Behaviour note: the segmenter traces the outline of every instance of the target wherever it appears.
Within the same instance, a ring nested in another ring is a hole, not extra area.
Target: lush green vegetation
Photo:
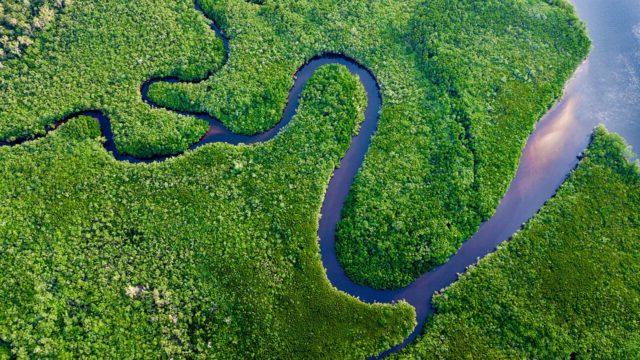
[[[134,357],[299,358],[360,358],[377,353],[401,341],[414,327],[414,310],[408,305],[367,305],[331,287],[324,274],[317,241],[318,215],[327,182],[362,118],[365,96],[359,81],[341,66],[321,67],[305,88],[299,112],[286,130],[272,141],[258,146],[211,145],[159,164],[137,165],[117,161],[102,147],[98,124],[89,117],[74,118],[47,137],[15,147],[0,147],[0,288],[0,338],[18,357]]]
[[[2,343],[0,343],[0,360],[7,360],[11,359],[12,354],[11,353],[9,346]]]
[[[279,120],[294,73],[309,58],[325,52],[344,53],[371,69],[379,81],[384,99],[380,127],[352,191],[339,230],[338,253],[348,275],[360,282],[381,288],[403,286],[434,265],[444,262],[494,209],[515,172],[518,156],[533,125],[560,94],[562,85],[589,49],[584,29],[565,0],[384,0],[362,1],[314,0],[201,0],[203,11],[221,26],[230,39],[231,54],[225,65],[223,47],[191,0],[122,0],[30,1],[5,0],[0,7],[0,139],[18,139],[44,133],[45,126],[81,110],[100,109],[111,118],[119,150],[140,157],[183,152],[207,131],[205,122],[143,103],[139,86],[151,77],[176,76],[201,83],[155,84],[149,92],[155,102],[173,109],[208,112],[239,133],[253,133],[270,128]],[[98,124],[89,117],[77,117],[43,139],[0,150],[0,357],[148,357],[363,358],[398,344],[413,327],[413,311],[407,304],[367,305],[333,289],[325,278],[316,241],[317,218],[328,180],[361,120],[365,99],[361,85],[342,67],[321,68],[305,90],[298,115],[278,138],[258,146],[209,145],[161,164],[135,165],[116,161],[102,148]],[[562,357],[600,353],[618,357],[638,353],[637,249],[638,227],[638,168],[624,162],[622,142],[599,130],[582,164],[559,193],[516,238],[435,299],[438,311],[421,341],[401,356],[454,358],[487,353],[488,357]]]
[[[157,102],[174,109],[209,112],[237,132],[251,133],[269,128],[279,120],[288,90],[293,82],[291,75],[307,59],[324,51],[340,52],[355,58],[371,69],[380,81],[385,102],[379,130],[354,187],[339,230],[338,254],[348,274],[357,281],[381,288],[405,285],[432,266],[443,262],[476,230],[479,223],[491,215],[514,174],[521,149],[534,124],[561,93],[562,85],[588,50],[588,41],[580,23],[565,2],[524,1],[421,0],[356,2],[332,1],[273,1],[257,6],[245,2],[203,0],[202,5],[206,13],[220,24],[230,39],[230,62],[208,80],[198,84],[157,84],[149,93]]]
[[[640,212],[640,166],[627,163],[627,150],[622,140],[600,128],[595,133],[592,143],[578,167],[556,195],[524,229],[495,253],[484,259],[447,290],[434,298],[436,314],[427,324],[424,336],[402,354],[399,358],[496,359],[526,358],[531,359],[568,359],[572,353],[578,358],[625,359],[637,357],[640,352],[640,277]]]
[[[41,31],[50,25],[55,19],[58,12],[62,11],[73,2],[70,0],[4,0],[0,5],[0,60],[18,56],[22,53],[23,49],[33,43],[33,38]]]
[[[356,280],[379,287],[402,286],[433,265],[444,261],[494,208],[515,170],[516,158],[534,122],[559,94],[563,82],[586,52],[589,43],[571,9],[563,1],[368,1],[201,1],[202,9],[220,24],[230,39],[231,55],[225,67],[222,45],[191,1],[77,0],[48,27],[52,9],[63,9],[69,2],[3,2],[3,15],[22,20],[3,22],[3,44],[13,49],[0,68],[0,139],[17,139],[44,132],[44,126],[83,109],[100,109],[111,118],[119,150],[141,157],[183,151],[207,131],[203,121],[146,105],[140,97],[140,84],[153,77],[178,76],[186,80],[211,77],[197,84],[156,84],[149,94],[159,103],[175,109],[209,112],[237,132],[252,133],[272,127],[279,119],[295,70],[310,57],[328,51],[345,53],[369,67],[379,79],[385,101],[380,128],[350,198],[339,231],[338,252],[348,273]],[[331,289],[323,278],[315,239],[316,218],[327,178],[347,146],[364,101],[356,82],[342,70],[325,70],[305,93],[306,105],[286,135],[256,148],[212,146],[163,165],[135,166],[115,162],[96,142],[97,128],[89,118],[77,118],[51,136],[31,144],[0,150],[4,177],[0,178],[1,206],[2,294],[8,301],[0,314],[0,338],[20,355],[101,353],[135,346],[142,355],[163,349],[169,356],[211,352],[262,356],[297,351],[306,355],[349,357],[374,353],[401,339],[411,326],[409,307],[366,306]]]

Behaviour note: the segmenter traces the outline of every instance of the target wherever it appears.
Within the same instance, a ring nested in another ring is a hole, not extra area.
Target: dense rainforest
[[[43,30],[49,26],[56,18],[57,13],[61,12],[72,3],[72,0],[4,0],[0,5],[0,61],[10,58],[20,56],[23,50],[34,42],[34,38]],[[4,65],[0,62],[0,68]]]
[[[337,253],[347,273],[355,281],[378,288],[397,288],[448,259],[494,210],[515,173],[519,154],[535,123],[561,94],[564,83],[588,52],[589,41],[571,6],[565,0],[386,0],[362,1],[312,0],[200,0],[140,0],[8,1],[0,6],[0,144],[25,139],[21,145],[0,148],[0,357],[118,357],[315,358],[355,359],[374,355],[401,342],[415,326],[415,311],[407,304],[366,304],[333,288],[326,278],[317,243],[318,216],[328,182],[363,118],[366,98],[360,82],[341,66],[320,68],[304,89],[298,113],[277,138],[259,145],[210,144],[193,151],[186,150],[207,132],[207,122],[181,112],[209,113],[237,133],[253,134],[269,129],[280,120],[296,70],[319,54],[340,53],[367,67],[377,77],[383,101],[378,130],[351,192],[338,229]],[[117,161],[105,148],[98,123],[91,117],[72,115],[95,109],[109,117],[118,151],[143,159],[166,154],[182,154],[162,163],[139,164]],[[437,330],[456,324],[436,317],[418,345],[404,355],[423,356]],[[620,158],[615,151],[603,158],[601,142],[618,143],[599,132],[586,159]],[[142,100],[141,84],[162,77],[177,77],[182,81],[153,83],[148,94],[157,107]],[[209,24],[212,19],[228,39],[229,53]],[[549,354],[565,354],[569,346],[549,345]],[[69,121],[44,136],[49,126],[69,117]],[[499,347],[506,354],[542,354]]]
[[[566,2],[516,1],[461,1],[330,2],[324,1],[266,2],[264,6],[252,7],[236,2],[201,1],[205,12],[220,24],[230,40],[229,64],[206,81],[196,84],[159,84],[149,93],[156,102],[174,109],[208,113],[219,118],[235,131],[250,133],[268,128],[278,121],[286,93],[292,82],[290,75],[306,60],[319,53],[338,52],[354,58],[372,70],[380,82],[384,103],[381,122],[363,167],[353,187],[338,234],[338,255],[349,276],[358,282],[378,288],[402,287],[435,265],[443,263],[492,213],[514,174],[520,152],[535,123],[561,93],[563,85],[577,65],[586,55],[589,44],[582,25]]]
[[[416,56],[415,65],[420,71],[429,87],[435,97],[424,103],[413,102],[404,97],[401,105],[383,113],[383,123],[352,191],[339,232],[339,255],[349,275],[361,282],[375,287],[390,288],[406,285],[425,271],[445,262],[477,229],[480,222],[490,217],[514,176],[522,149],[536,122],[562,93],[563,84],[588,52],[589,42],[582,24],[565,1],[463,1],[434,0],[423,2],[408,24],[407,45]]]

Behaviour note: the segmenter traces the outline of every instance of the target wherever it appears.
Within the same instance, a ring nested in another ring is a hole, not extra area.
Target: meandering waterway
[[[444,264],[423,275],[404,289],[385,291],[354,284],[345,274],[337,258],[335,250],[335,230],[351,185],[363,161],[377,127],[382,101],[377,81],[372,73],[352,59],[336,54],[324,54],[312,59],[299,69],[281,121],[273,128],[263,133],[251,136],[234,134],[217,120],[207,115],[195,115],[209,122],[211,130],[190,149],[214,142],[223,142],[232,144],[265,142],[277,135],[289,122],[297,111],[300,95],[308,80],[319,67],[328,64],[342,64],[359,77],[367,93],[368,103],[363,124],[330,181],[322,207],[318,232],[323,261],[329,281],[338,289],[367,302],[391,302],[406,300],[416,308],[418,325],[403,344],[387,351],[382,356],[400,349],[415,339],[431,311],[431,296],[437,291],[453,283],[467,267],[494,250],[501,243],[507,240],[552,197],[570,172],[576,166],[580,153],[587,147],[592,128],[602,122],[611,130],[623,135],[630,144],[640,147],[640,3],[636,0],[574,0],[578,13],[587,24],[594,46],[590,55],[567,85],[564,96],[552,110],[539,122],[535,131],[530,137],[520,159],[520,165],[516,176],[493,217]],[[106,140],[105,147],[119,160],[137,162],[163,161],[171,155],[151,159],[139,159],[120,154],[115,147],[109,119],[100,112],[90,110],[68,116],[56,125],[82,114],[95,117],[99,122]],[[146,96],[149,84],[159,81],[177,81],[177,79],[155,79],[144,84],[141,91],[145,101],[153,105]],[[228,41],[213,23],[212,28],[221,36],[228,52]],[[16,141],[0,145],[15,145],[24,141]]]

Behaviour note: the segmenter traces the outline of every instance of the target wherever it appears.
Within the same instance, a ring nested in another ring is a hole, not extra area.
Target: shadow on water
[[[318,232],[323,262],[329,281],[338,289],[369,303],[376,302],[388,303],[406,300],[416,308],[418,324],[412,334],[401,344],[378,356],[383,357],[402,348],[415,339],[432,310],[431,298],[434,293],[452,284],[467,268],[492,251],[501,243],[507,240],[550,199],[578,162],[578,157],[587,145],[594,126],[602,122],[612,130],[622,134],[633,145],[640,146],[640,123],[637,118],[640,112],[640,4],[635,0],[573,0],[579,13],[588,26],[594,45],[592,53],[567,85],[564,96],[539,122],[523,150],[516,176],[492,218],[480,226],[478,232],[466,242],[448,262],[430,271],[405,288],[387,291],[378,290],[356,284],[347,277],[337,258],[335,250],[335,230],[352,183],[363,161],[377,127],[382,101],[378,84],[373,74],[354,60],[339,54],[322,54],[312,59],[297,71],[281,121],[272,129],[256,135],[235,134],[216,119],[204,114],[182,114],[198,117],[208,122],[211,128],[202,139],[189,148],[192,150],[209,143],[252,144],[270,140],[286,127],[297,111],[300,95],[307,81],[319,67],[329,64],[343,65],[360,78],[368,97],[365,120],[331,179],[323,202]],[[78,115],[87,115],[96,118],[106,139],[105,147],[116,159],[133,163],[162,161],[178,154],[147,159],[139,159],[119,153],[114,143],[109,119],[100,111],[86,111],[69,115],[47,131]],[[149,86],[156,82],[178,82],[176,78],[152,79],[142,85],[141,93],[145,102],[155,106],[147,97]],[[228,40],[213,22],[212,28],[222,40],[226,51],[225,62],[228,57]],[[0,145],[19,145],[27,140],[18,140]]]

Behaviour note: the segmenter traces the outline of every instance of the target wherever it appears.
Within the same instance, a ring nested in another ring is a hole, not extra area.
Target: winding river
[[[364,122],[330,181],[322,207],[318,232],[323,262],[329,281],[338,289],[367,302],[394,302],[405,299],[416,308],[418,324],[413,333],[400,345],[388,350],[378,357],[383,357],[402,348],[415,339],[432,310],[431,297],[437,291],[453,283],[467,267],[494,250],[496,246],[510,238],[554,193],[577,163],[578,157],[587,145],[593,127],[602,122],[611,130],[622,134],[630,144],[640,146],[640,24],[640,3],[636,0],[572,0],[580,16],[587,23],[594,46],[592,53],[567,85],[563,99],[538,123],[523,152],[517,174],[494,216],[444,264],[423,275],[406,288],[387,291],[373,289],[353,283],[345,274],[338,261],[335,250],[335,230],[352,183],[363,161],[377,127],[382,101],[377,81],[372,73],[354,60],[338,54],[323,54],[312,59],[298,70],[282,119],[275,127],[263,133],[251,136],[234,134],[217,120],[207,115],[191,114],[207,121],[210,125],[209,132],[190,149],[214,142],[223,142],[232,144],[265,142],[277,135],[290,121],[297,111],[300,95],[308,80],[319,67],[328,64],[340,64],[359,77],[369,97]],[[116,159],[135,163],[162,161],[171,156],[142,159],[135,158],[119,153],[115,147],[109,119],[97,110],[71,114],[48,130],[78,115],[87,115],[96,118],[106,139],[105,147]],[[172,78],[151,80],[143,85],[141,91],[144,100],[154,107],[147,96],[148,85],[160,81],[179,81]],[[223,40],[228,57],[228,41],[213,22],[211,27]],[[24,142],[20,140],[0,145],[14,145]]]

